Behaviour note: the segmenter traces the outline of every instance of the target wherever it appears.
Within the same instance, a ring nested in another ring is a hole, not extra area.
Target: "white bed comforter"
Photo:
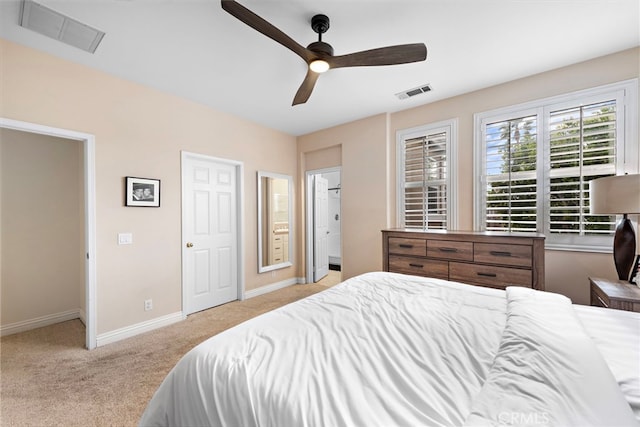
[[[351,279],[331,289],[253,319],[203,342],[184,356],[163,382],[141,418],[140,426],[402,426],[523,425],[637,425],[631,411],[604,361],[573,315],[571,305],[565,297],[521,289],[502,291],[391,273],[369,273]],[[527,300],[538,300],[534,305],[525,304]]]

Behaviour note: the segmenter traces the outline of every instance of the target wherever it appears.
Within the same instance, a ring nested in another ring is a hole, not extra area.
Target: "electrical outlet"
[[[153,309],[153,306],[152,299],[149,299],[144,301],[144,309],[145,311],[149,311]]]

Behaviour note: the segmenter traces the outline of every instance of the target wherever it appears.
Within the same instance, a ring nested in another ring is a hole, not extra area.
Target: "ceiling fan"
[[[328,16],[320,14],[313,17],[311,21],[311,27],[318,35],[318,41],[312,43],[305,48],[276,27],[235,1],[231,0],[221,0],[222,8],[242,22],[294,52],[308,64],[308,70],[305,78],[295,96],[292,105],[304,104],[309,98],[320,74],[334,68],[362,66],[376,66],[400,64],[424,61],[427,55],[427,50],[424,43],[397,45],[357,52],[349,54],[334,56],[332,46],[322,41],[322,36],[329,28],[330,22]]]

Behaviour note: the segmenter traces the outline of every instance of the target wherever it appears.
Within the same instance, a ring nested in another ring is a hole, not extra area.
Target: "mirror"
[[[286,267],[292,265],[292,242],[290,232],[290,226],[292,218],[292,176],[259,171],[257,180],[258,190],[258,269],[260,273]]]

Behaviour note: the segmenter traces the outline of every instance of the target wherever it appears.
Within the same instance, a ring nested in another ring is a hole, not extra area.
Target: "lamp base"
[[[635,256],[636,242],[635,235],[631,221],[628,219],[626,213],[617,225],[614,237],[614,243],[613,254],[615,266],[620,280],[628,280]]]

